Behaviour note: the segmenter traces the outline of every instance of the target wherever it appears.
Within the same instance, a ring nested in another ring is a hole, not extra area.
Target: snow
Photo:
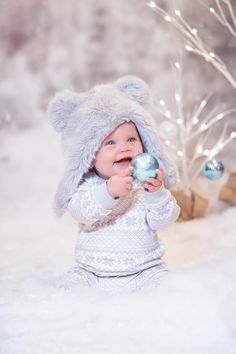
[[[236,305],[235,301],[236,245],[236,208],[227,208],[214,214],[209,214],[206,218],[184,223],[176,223],[159,234],[168,249],[165,258],[171,270],[157,289],[148,289],[139,293],[127,295],[108,295],[92,289],[83,288],[67,292],[56,287],[58,278],[74,265],[73,252],[78,225],[67,215],[62,219],[57,219],[53,214],[51,205],[56,186],[61,175],[63,166],[58,135],[54,133],[47,122],[36,128],[13,133],[2,141],[0,154],[1,180],[0,184],[1,204],[0,210],[1,258],[1,292],[0,297],[1,313],[0,332],[1,340],[0,353],[5,354],[69,354],[142,353],[147,353],[236,354]]]

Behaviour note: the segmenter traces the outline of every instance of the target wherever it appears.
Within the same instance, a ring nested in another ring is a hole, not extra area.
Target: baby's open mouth
[[[127,158],[123,158],[114,162],[117,164],[129,164],[131,162],[132,158],[130,157],[125,157]]]

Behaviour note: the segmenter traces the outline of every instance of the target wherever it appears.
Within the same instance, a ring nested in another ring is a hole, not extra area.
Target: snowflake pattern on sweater
[[[77,264],[77,276],[81,271],[84,282],[85,274],[89,274],[89,278],[96,277],[100,281],[92,282],[92,286],[103,287],[102,283],[106,284],[106,290],[109,290],[109,278],[114,290],[114,278],[119,285],[120,283],[118,278],[126,279],[125,283],[127,289],[128,277],[132,278],[132,289],[135,288],[133,279],[135,279],[135,284],[141,284],[141,277],[147,279],[147,274],[157,274],[160,269],[165,270],[164,263],[161,258],[166,250],[163,244],[159,239],[156,232],[160,229],[167,226],[176,220],[179,214],[179,207],[176,203],[175,199],[168,190],[163,187],[155,193],[146,192],[141,188],[132,191],[126,196],[115,200],[111,198],[106,188],[106,181],[94,173],[89,172],[75,194],[73,195],[69,204],[69,211],[72,216],[79,223],[79,232],[76,245],[75,253],[75,257]],[[145,277],[141,275],[145,272]],[[87,281],[91,286],[91,281]]]

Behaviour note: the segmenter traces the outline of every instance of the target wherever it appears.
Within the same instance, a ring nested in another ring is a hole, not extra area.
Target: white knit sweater
[[[156,192],[147,192],[140,188],[132,191],[127,196],[114,200],[108,193],[105,180],[94,173],[89,173],[84,179],[84,181],[73,196],[69,204],[69,211],[74,219],[78,221],[79,225],[79,233],[76,245],[75,256],[77,263],[79,267],[100,277],[114,277],[134,274],[139,273],[148,268],[158,266],[161,262],[161,258],[164,252],[164,246],[157,236],[156,231],[170,224],[175,221],[179,214],[179,207],[176,203],[176,201],[169,191],[163,187]]]

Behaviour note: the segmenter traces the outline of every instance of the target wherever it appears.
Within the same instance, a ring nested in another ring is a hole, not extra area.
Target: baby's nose
[[[130,151],[131,150],[129,145],[127,144],[125,144],[121,146],[121,152]]]

